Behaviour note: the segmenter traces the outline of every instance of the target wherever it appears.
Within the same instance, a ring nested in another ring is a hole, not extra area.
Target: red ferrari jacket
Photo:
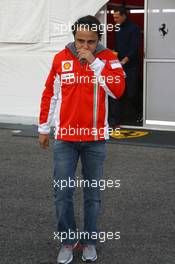
[[[108,124],[108,96],[118,99],[123,94],[125,86],[124,73],[121,65],[113,52],[99,44],[94,55],[96,59],[91,65],[83,61],[79,61],[74,42],[67,45],[65,49],[55,55],[50,73],[47,79],[41,100],[38,132],[42,134],[49,134],[52,121],[54,118],[55,128],[55,139],[69,141],[86,141],[103,140],[108,139],[110,130]]]

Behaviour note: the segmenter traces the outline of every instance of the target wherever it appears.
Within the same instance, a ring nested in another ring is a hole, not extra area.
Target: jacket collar
[[[70,42],[72,43],[68,43],[66,46],[67,50],[68,48],[70,52],[76,57],[78,57],[78,54],[76,50],[75,43],[76,42]],[[102,44],[98,43],[97,47],[94,53],[94,55],[96,55],[101,52],[105,50],[107,50]]]

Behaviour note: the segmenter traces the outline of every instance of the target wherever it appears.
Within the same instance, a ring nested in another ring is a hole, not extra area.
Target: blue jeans
[[[64,240],[61,240],[62,244],[73,244],[79,239],[81,244],[96,244],[97,239],[91,238],[92,231],[98,233],[97,226],[97,221],[100,210],[101,201],[100,194],[100,190],[99,185],[95,186],[91,186],[92,181],[98,182],[102,178],[103,172],[103,164],[105,159],[106,153],[106,146],[105,141],[83,142],[72,142],[57,140],[55,140],[54,145],[54,171],[53,175],[54,179],[54,197],[56,209],[57,228],[57,232],[64,234]],[[76,236],[77,230],[74,215],[73,194],[75,189],[74,184],[68,184],[70,180],[74,180],[73,182],[77,182],[77,178],[75,179],[75,173],[80,156],[82,167],[82,172],[84,184],[86,180],[89,185],[85,184],[83,187],[84,203],[84,228],[83,233],[87,232],[89,234],[80,239]],[[73,236],[68,236],[69,233],[72,232]],[[60,183],[64,183],[64,189]]]

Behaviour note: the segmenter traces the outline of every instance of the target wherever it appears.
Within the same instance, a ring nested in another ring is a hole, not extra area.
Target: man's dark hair
[[[102,30],[100,21],[94,16],[88,15],[83,17],[82,17],[77,20],[74,24],[73,26],[72,24],[72,32],[75,37],[75,33],[76,34],[78,28],[83,28],[83,29],[87,28],[89,30],[95,31],[97,34],[99,39],[101,39],[102,33],[103,35],[103,30]]]
[[[127,17],[127,11],[125,7],[123,6],[120,6],[116,7],[114,11],[117,12],[121,13],[119,14],[122,15],[126,15]]]

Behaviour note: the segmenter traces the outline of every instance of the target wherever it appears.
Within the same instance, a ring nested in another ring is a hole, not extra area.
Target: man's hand
[[[127,57],[125,57],[119,62],[123,65],[129,62],[129,58]]]
[[[39,143],[41,148],[46,149],[48,146],[49,148],[49,134],[39,134]]]
[[[95,59],[94,55],[89,50],[85,49],[81,48],[83,49],[77,49],[78,55],[79,60],[83,59],[87,59],[86,60],[89,64],[93,63],[93,62]]]

